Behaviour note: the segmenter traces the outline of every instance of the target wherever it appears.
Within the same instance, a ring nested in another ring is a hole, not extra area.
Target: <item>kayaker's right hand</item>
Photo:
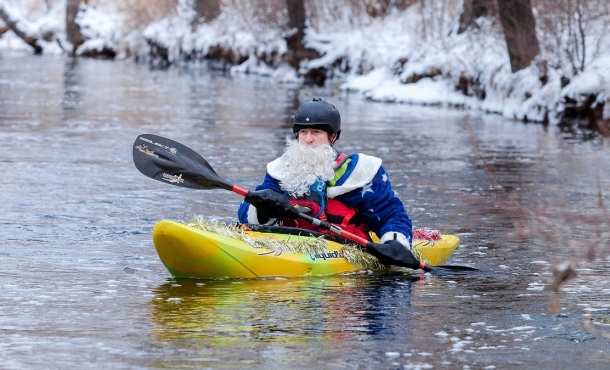
[[[406,267],[414,269],[418,269],[422,267],[421,263],[412,253],[409,249],[397,241],[387,241],[383,244],[375,243],[368,243],[366,251],[378,258],[381,263],[385,265],[392,265]]]
[[[259,213],[269,218],[280,218],[284,217],[293,218],[298,218],[299,213],[290,202],[287,196],[281,194],[269,189],[263,189],[265,190],[253,191],[249,191],[245,198],[245,201],[256,207]]]

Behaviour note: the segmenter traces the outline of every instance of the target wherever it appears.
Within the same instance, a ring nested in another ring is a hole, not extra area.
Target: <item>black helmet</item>
[[[331,104],[319,98],[314,98],[312,101],[305,103],[298,108],[295,114],[293,124],[293,131],[296,135],[301,129],[315,127],[323,130],[331,134],[337,134],[336,140],[338,140],[341,130],[341,118],[338,110]]]

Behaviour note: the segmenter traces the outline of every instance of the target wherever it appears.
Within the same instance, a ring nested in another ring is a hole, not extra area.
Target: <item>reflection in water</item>
[[[411,280],[419,278],[402,277],[398,278],[342,276],[325,278],[256,280],[224,280],[216,281],[174,280],[158,287],[150,303],[154,334],[157,341],[171,347],[175,351],[197,352],[197,357],[218,356],[218,351],[209,348],[243,348],[250,347],[254,350],[263,344],[294,348],[314,344],[340,347],[352,341],[385,340],[395,340],[408,341],[410,326],[410,304]]]

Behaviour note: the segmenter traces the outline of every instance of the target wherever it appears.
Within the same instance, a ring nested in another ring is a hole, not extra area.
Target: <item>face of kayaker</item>
[[[312,128],[305,128],[298,131],[298,138],[299,142],[307,145],[311,147],[316,147],[323,144],[330,144],[334,142],[336,138],[336,134],[330,134],[324,130]]]

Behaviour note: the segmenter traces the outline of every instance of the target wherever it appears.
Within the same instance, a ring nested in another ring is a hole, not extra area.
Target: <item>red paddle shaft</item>
[[[248,194],[248,190],[242,188],[236,185],[233,185],[232,189],[230,190],[244,197]]]
[[[364,247],[368,247],[371,242],[367,239],[354,234],[344,230],[337,226],[302,213],[299,213],[299,218],[300,218],[322,229],[327,230],[335,234],[339,235],[360,245]],[[231,191],[235,192],[235,193],[245,197],[249,191],[236,185],[233,185]],[[419,269],[425,270],[428,268],[424,262],[420,261]]]

